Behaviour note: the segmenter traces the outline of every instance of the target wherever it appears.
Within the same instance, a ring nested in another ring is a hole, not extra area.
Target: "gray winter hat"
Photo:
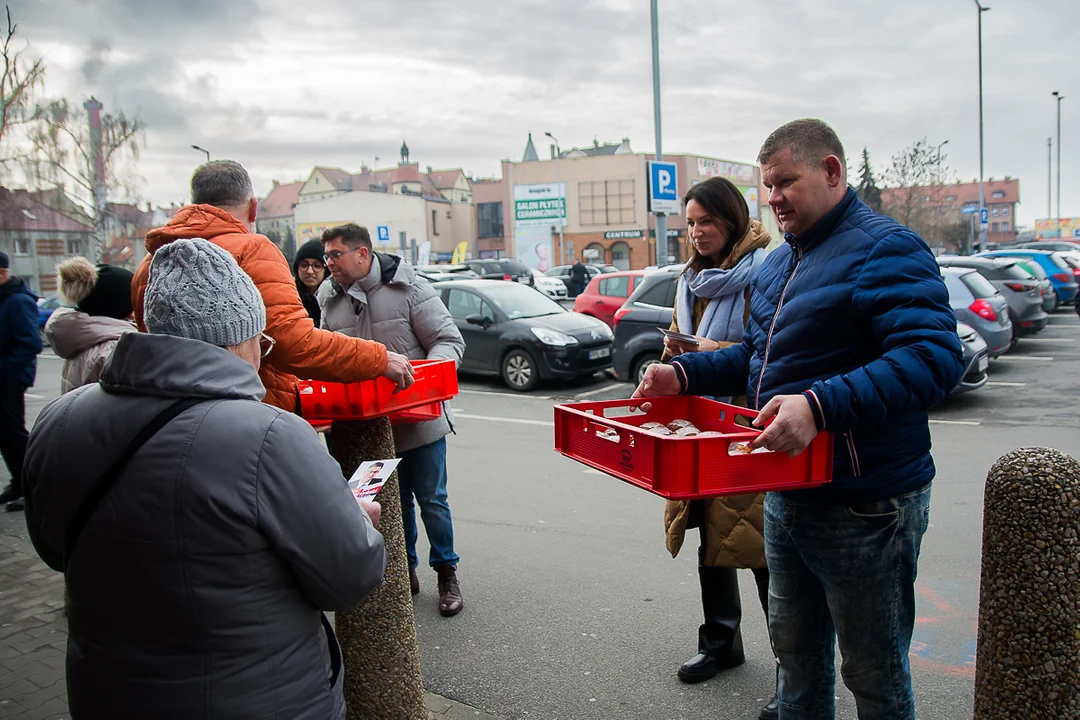
[[[198,238],[189,240],[177,240],[162,247],[155,253],[150,266],[148,286],[145,295],[144,319],[148,332],[197,340],[221,347],[237,345],[262,333],[266,324],[264,303],[254,283],[225,250],[204,239]]]

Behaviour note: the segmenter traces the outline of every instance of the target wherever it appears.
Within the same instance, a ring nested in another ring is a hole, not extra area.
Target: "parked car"
[[[598,318],[610,327],[614,327],[614,315],[632,293],[636,283],[647,274],[639,270],[603,274],[592,278],[583,293],[577,296],[574,303],[573,311]]]
[[[1006,257],[1019,258],[1026,257],[1040,264],[1049,277],[1062,304],[1070,304],[1074,302],[1080,289],[1071,268],[1059,254],[1053,251],[1025,249],[999,250],[980,254],[976,257]]]
[[[1043,309],[1043,291],[1039,282],[1011,258],[989,259],[969,257],[945,256],[938,258],[938,264],[942,267],[961,267],[973,269],[989,281],[994,287],[1007,301],[1009,316],[1016,336],[1036,333],[1044,329],[1048,323],[1049,317]]]
[[[486,259],[484,260],[471,260],[465,263],[471,271],[475,273],[479,278],[495,280],[514,281],[531,286],[536,285],[530,268],[519,261],[512,259]]]
[[[61,306],[61,302],[59,296],[49,296],[47,297],[38,298],[37,302],[38,314],[39,330],[43,330],[46,323],[55,309]]]
[[[414,266],[414,271],[422,278],[432,283],[452,280],[471,279],[475,279],[479,276],[465,265],[448,265],[430,265]]]
[[[1017,262],[1017,266],[1030,274],[1039,281],[1043,292],[1043,308],[1045,312],[1050,313],[1058,308],[1060,301],[1049,277],[1040,265],[1036,262],[1028,258],[1015,258]]]
[[[488,280],[464,280],[434,284],[465,340],[466,348],[459,370],[463,374],[498,375],[514,391],[532,390],[541,379],[567,379],[590,375],[610,368],[612,360],[613,334],[605,324],[597,319],[570,312],[546,296],[520,284]]]
[[[542,272],[536,269],[531,269],[535,283],[535,288],[554,300],[565,299],[568,297],[568,290],[565,284],[557,278],[547,276]]]
[[[988,346],[975,329],[963,322],[957,322],[957,332],[962,344],[963,352],[964,373],[960,381],[952,391],[953,394],[959,394],[978,389],[985,385],[988,379],[989,357]]]
[[[664,350],[663,336],[659,330],[669,328],[672,321],[678,273],[659,271],[647,274],[638,281],[634,291],[614,316],[614,328],[615,344],[613,367],[617,380],[640,383],[648,366],[659,361]]]
[[[570,276],[570,270],[573,265],[559,265],[548,270],[545,274],[549,277],[556,278],[563,282],[567,289],[568,297],[575,297]],[[614,272],[618,272],[618,269],[610,265],[600,265],[586,264],[589,280],[601,274]]]
[[[958,322],[963,322],[974,328],[987,344],[989,357],[994,358],[1001,356],[1011,348],[1013,340],[1013,330],[1008,311],[1008,303],[992,284],[974,269],[942,267],[941,273],[949,292],[950,303]]]
[[[1042,240],[1044,241],[1034,241],[1018,243],[1016,247],[1020,249],[1035,249],[1049,251],[1080,253],[1080,244],[1062,241]]]

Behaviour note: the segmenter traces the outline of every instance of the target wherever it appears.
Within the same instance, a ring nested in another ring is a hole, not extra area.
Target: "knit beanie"
[[[6,253],[0,252],[0,269],[5,269],[9,268],[10,263],[8,255]]]
[[[59,279],[59,291],[67,303],[90,316],[102,316],[118,319],[125,319],[132,315],[131,288],[134,274],[123,268],[102,264],[95,267],[84,257],[74,256],[58,264],[56,268]]]
[[[256,286],[228,252],[208,241],[197,238],[189,240],[177,240],[162,247],[155,253],[151,262],[145,300],[144,319],[148,332],[197,340],[221,347],[236,345],[259,335],[265,328],[265,307]]]
[[[323,257],[324,253],[324,249],[322,241],[313,239],[301,245],[296,254],[293,264],[293,272],[295,276],[298,272],[298,268],[302,260],[315,259],[325,266]]]

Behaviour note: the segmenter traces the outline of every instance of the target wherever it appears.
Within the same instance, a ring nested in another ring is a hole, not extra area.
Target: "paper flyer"
[[[363,462],[357,469],[348,483],[357,499],[372,500],[379,490],[389,478],[399,463],[401,459],[386,459],[382,460]]]

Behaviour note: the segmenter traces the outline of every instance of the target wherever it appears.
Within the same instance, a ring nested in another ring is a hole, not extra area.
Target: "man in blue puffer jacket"
[[[0,251],[0,452],[11,475],[11,482],[0,494],[0,504],[6,504],[8,511],[23,511],[21,475],[28,438],[25,422],[25,392],[35,383],[37,355],[43,350],[38,325],[37,297],[20,277],[11,277],[9,256]]]
[[[915,615],[914,587],[920,543],[928,524],[930,485],[935,473],[926,410],[942,400],[962,376],[962,352],[946,290],[931,252],[918,234],[867,207],[847,185],[843,147],[833,130],[821,120],[803,119],[783,125],[766,140],[758,157],[770,204],[785,235],[786,245],[771,253],[752,283],[751,315],[742,344],[710,353],[683,354],[668,365],[652,365],[634,396],[747,394],[751,407],[760,411],[755,425],[773,419],[754,445],[798,455],[822,429],[835,433],[833,482],[817,489],[767,494],[765,510],[766,555],[770,574],[769,622],[774,650],[780,662],[779,698],[782,718],[834,718],[834,641],[839,639],[845,683],[855,696],[860,719],[915,719],[908,655]]]

